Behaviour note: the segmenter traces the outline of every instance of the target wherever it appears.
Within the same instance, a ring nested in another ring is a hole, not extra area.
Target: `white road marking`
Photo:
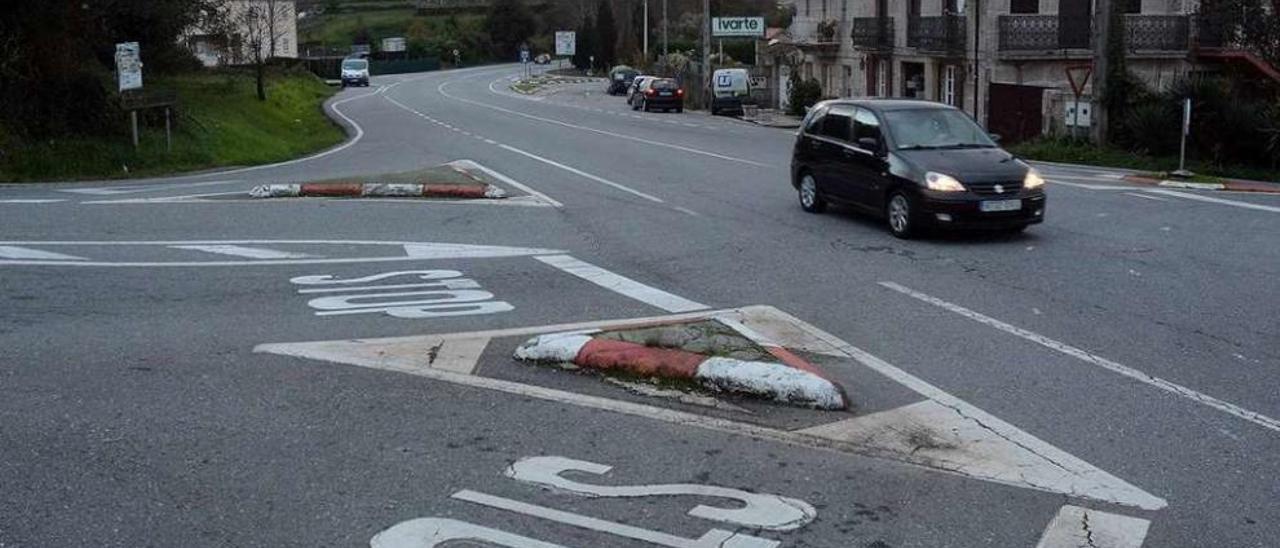
[[[547,256],[536,256],[535,259],[590,282],[623,295],[669,312],[687,312],[708,309],[706,305],[692,301],[647,285],[588,263],[579,260],[568,255],[551,255]]]
[[[685,496],[727,499],[734,502],[732,509],[707,505],[697,505],[687,513],[692,516],[742,526],[779,531],[791,531],[806,526],[818,516],[815,508],[803,500],[766,493],[755,493],[714,485],[691,484],[621,485],[600,485],[580,482],[563,476],[564,472],[572,472],[603,475],[612,470],[612,466],[558,456],[537,456],[520,459],[505,470],[505,475],[516,480],[537,484],[554,490],[588,497],[629,498],[664,496]]]
[[[206,201],[204,198],[220,196],[241,195],[248,196],[247,192],[243,190],[235,191],[161,197],[147,198],[130,198],[110,200],[95,200],[78,202],[82,205],[114,205],[137,204],[172,203],[185,203]]]
[[[1047,527],[1035,548],[1140,548],[1145,540],[1150,523],[1148,520],[1103,512],[1066,504],[1059,511]]]
[[[1130,186],[1110,185],[1089,184],[1068,182],[1058,179],[1050,178],[1046,178],[1046,181],[1052,184],[1081,188],[1092,190],[1133,190],[1134,187]]]
[[[499,147],[505,150],[519,154],[529,158],[569,172],[579,176],[631,194],[656,203],[666,203],[662,199],[609,180],[577,169],[526,151],[504,144],[500,144]]]
[[[89,188],[59,189],[60,192],[94,195],[112,195],[159,191],[181,188],[190,188],[206,186],[223,185],[244,182],[241,180],[219,180],[190,183],[182,183],[168,184],[160,183],[154,184],[111,187]]]
[[[417,261],[433,259],[466,258],[489,258],[555,254],[564,252],[554,249],[439,243],[350,240],[234,240],[230,241],[22,241],[0,242],[0,244],[47,246],[66,245],[89,246],[179,246],[190,245],[201,246],[224,245],[348,245],[393,246],[397,254],[393,256],[337,258],[296,259],[236,261],[118,262],[94,261],[80,261],[72,262],[30,259],[0,260],[0,266],[24,266],[63,265],[109,267],[181,267],[275,265],[341,264]]]
[[[1090,353],[1084,350],[992,318],[963,307],[891,282],[880,282],[881,286],[891,289],[926,303],[931,304],[1054,350],[1197,403],[1210,407],[1271,430],[1280,432],[1280,421],[1205,394]]]
[[[1162,198],[1141,193],[1131,192],[1124,192],[1125,195],[1151,200],[1165,202],[1169,201],[1169,200]]]
[[[484,166],[474,161],[465,159],[452,162],[449,164],[466,169],[472,169],[481,171],[487,175],[496,179],[505,184],[516,188],[541,200],[554,207],[563,207],[562,203],[549,197],[549,196],[511,178],[501,173]],[[498,143],[492,140],[486,139],[486,143],[497,145]]]
[[[740,435],[802,447],[887,458],[969,478],[1152,510],[1164,508],[1168,503],[1069,454],[817,328],[770,306],[753,306],[740,309],[493,330],[486,331],[375,339],[266,344],[257,345],[253,351],[387,370],[457,384],[714,431]],[[415,346],[419,354],[443,340],[504,338],[560,332],[618,329],[654,324],[704,320],[734,316],[765,336],[789,348],[858,361],[955,412],[963,418],[989,428],[1002,439],[1026,449],[1048,461],[1050,476],[1018,476],[1018,469],[1007,469],[1002,477],[987,477],[944,466],[932,459],[911,460],[903,456],[827,438],[694,413],[479,376],[464,375],[423,367],[394,357]]]
[[[309,254],[281,251],[271,249],[246,247],[237,245],[216,244],[218,245],[179,245],[169,246],[170,248],[200,251],[209,253],[242,257],[256,259],[287,259],[310,258],[315,256]]]
[[[565,524],[584,529],[605,533],[671,548],[772,548],[778,546],[780,542],[714,528],[697,539],[690,539],[633,526],[590,517],[469,490],[463,490],[451,495],[456,499]]]
[[[379,533],[370,540],[370,548],[433,548],[448,545],[454,545],[456,541],[476,541],[508,548],[568,548],[561,545],[546,542],[474,524],[446,518],[419,518],[399,523]]]
[[[14,246],[0,246],[0,258],[9,259],[27,259],[44,260],[67,261],[83,261],[87,258],[40,250]]]
[[[4,200],[0,200],[0,204],[39,204],[56,203],[66,201],[65,199],[6,199]]]
[[[768,168],[778,168],[778,166],[767,164],[693,148],[640,138],[623,134],[578,125],[549,118],[540,117],[517,111],[455,96],[447,92],[444,88],[453,81],[447,81],[437,86],[437,91],[442,95],[454,100],[510,114],[574,129],[605,135],[621,139],[639,142],[654,146],[673,149],[733,162]]]
[[[701,217],[701,214],[697,212],[687,208],[680,206],[673,206],[673,209],[680,212],[685,213],[689,215],[697,217]]]
[[[1153,189],[1148,192],[1202,202],[1219,204],[1242,208],[1276,213],[1280,213],[1280,207],[1257,204],[1253,203],[1219,198],[1184,192],[1160,189]]]

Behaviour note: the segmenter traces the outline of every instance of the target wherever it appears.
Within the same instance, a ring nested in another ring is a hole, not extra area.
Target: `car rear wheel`
[[[896,237],[903,239],[910,239],[916,234],[915,207],[909,196],[901,192],[896,192],[891,195],[886,207],[886,215],[891,233]]]
[[[818,191],[815,178],[810,173],[805,173],[801,178],[798,188],[799,200],[803,210],[810,213],[822,213],[827,208],[827,202],[823,199]]]

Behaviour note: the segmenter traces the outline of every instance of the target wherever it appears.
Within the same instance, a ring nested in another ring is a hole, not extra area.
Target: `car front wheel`
[[[802,176],[798,189],[799,200],[803,210],[810,213],[820,213],[826,210],[827,204],[818,191],[815,178],[810,174],[807,173]]]
[[[896,237],[903,239],[911,239],[917,231],[916,226],[916,216],[914,203],[909,196],[901,192],[895,192],[890,198],[886,207],[886,215],[891,233]]]

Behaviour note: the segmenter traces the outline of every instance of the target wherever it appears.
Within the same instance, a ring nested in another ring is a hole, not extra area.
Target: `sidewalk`
[[[782,128],[799,128],[804,118],[789,115],[774,109],[760,109],[754,117],[749,118],[745,115],[739,119],[746,122],[767,127]]]

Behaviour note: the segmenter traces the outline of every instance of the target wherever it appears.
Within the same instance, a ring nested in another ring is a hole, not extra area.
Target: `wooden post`
[[[132,143],[135,149],[138,147],[139,143],[137,109],[134,110],[130,110],[132,140]]]

